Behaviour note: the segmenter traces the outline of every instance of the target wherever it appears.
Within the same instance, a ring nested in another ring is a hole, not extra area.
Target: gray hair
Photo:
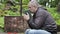
[[[36,7],[40,7],[42,5],[38,5],[40,4],[35,0],[31,0],[28,5],[31,5]]]

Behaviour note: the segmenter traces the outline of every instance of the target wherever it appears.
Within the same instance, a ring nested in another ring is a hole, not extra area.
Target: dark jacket
[[[40,9],[39,7],[33,17],[31,17],[31,18],[28,22],[29,25],[31,29],[40,29],[45,30],[52,33],[53,34],[53,33],[57,33],[56,29],[57,29],[56,23],[55,22],[51,15],[46,11],[48,10],[44,10],[44,9],[40,7]]]

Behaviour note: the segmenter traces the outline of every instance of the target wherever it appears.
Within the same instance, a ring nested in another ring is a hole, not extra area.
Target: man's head
[[[30,11],[34,13],[35,13],[38,7],[39,7],[39,3],[36,1],[30,1],[28,5]]]

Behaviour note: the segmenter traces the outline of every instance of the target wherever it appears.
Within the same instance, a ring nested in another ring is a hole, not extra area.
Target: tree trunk
[[[29,28],[29,27],[26,20],[23,19],[23,16],[5,16],[4,21],[5,19],[4,23],[5,21],[4,25],[5,24],[4,26],[5,32],[23,32],[27,29]]]

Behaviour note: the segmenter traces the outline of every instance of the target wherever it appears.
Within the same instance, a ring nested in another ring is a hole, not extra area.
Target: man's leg
[[[51,34],[51,33],[44,30],[39,30],[31,29],[27,29],[25,32],[25,34]]]

